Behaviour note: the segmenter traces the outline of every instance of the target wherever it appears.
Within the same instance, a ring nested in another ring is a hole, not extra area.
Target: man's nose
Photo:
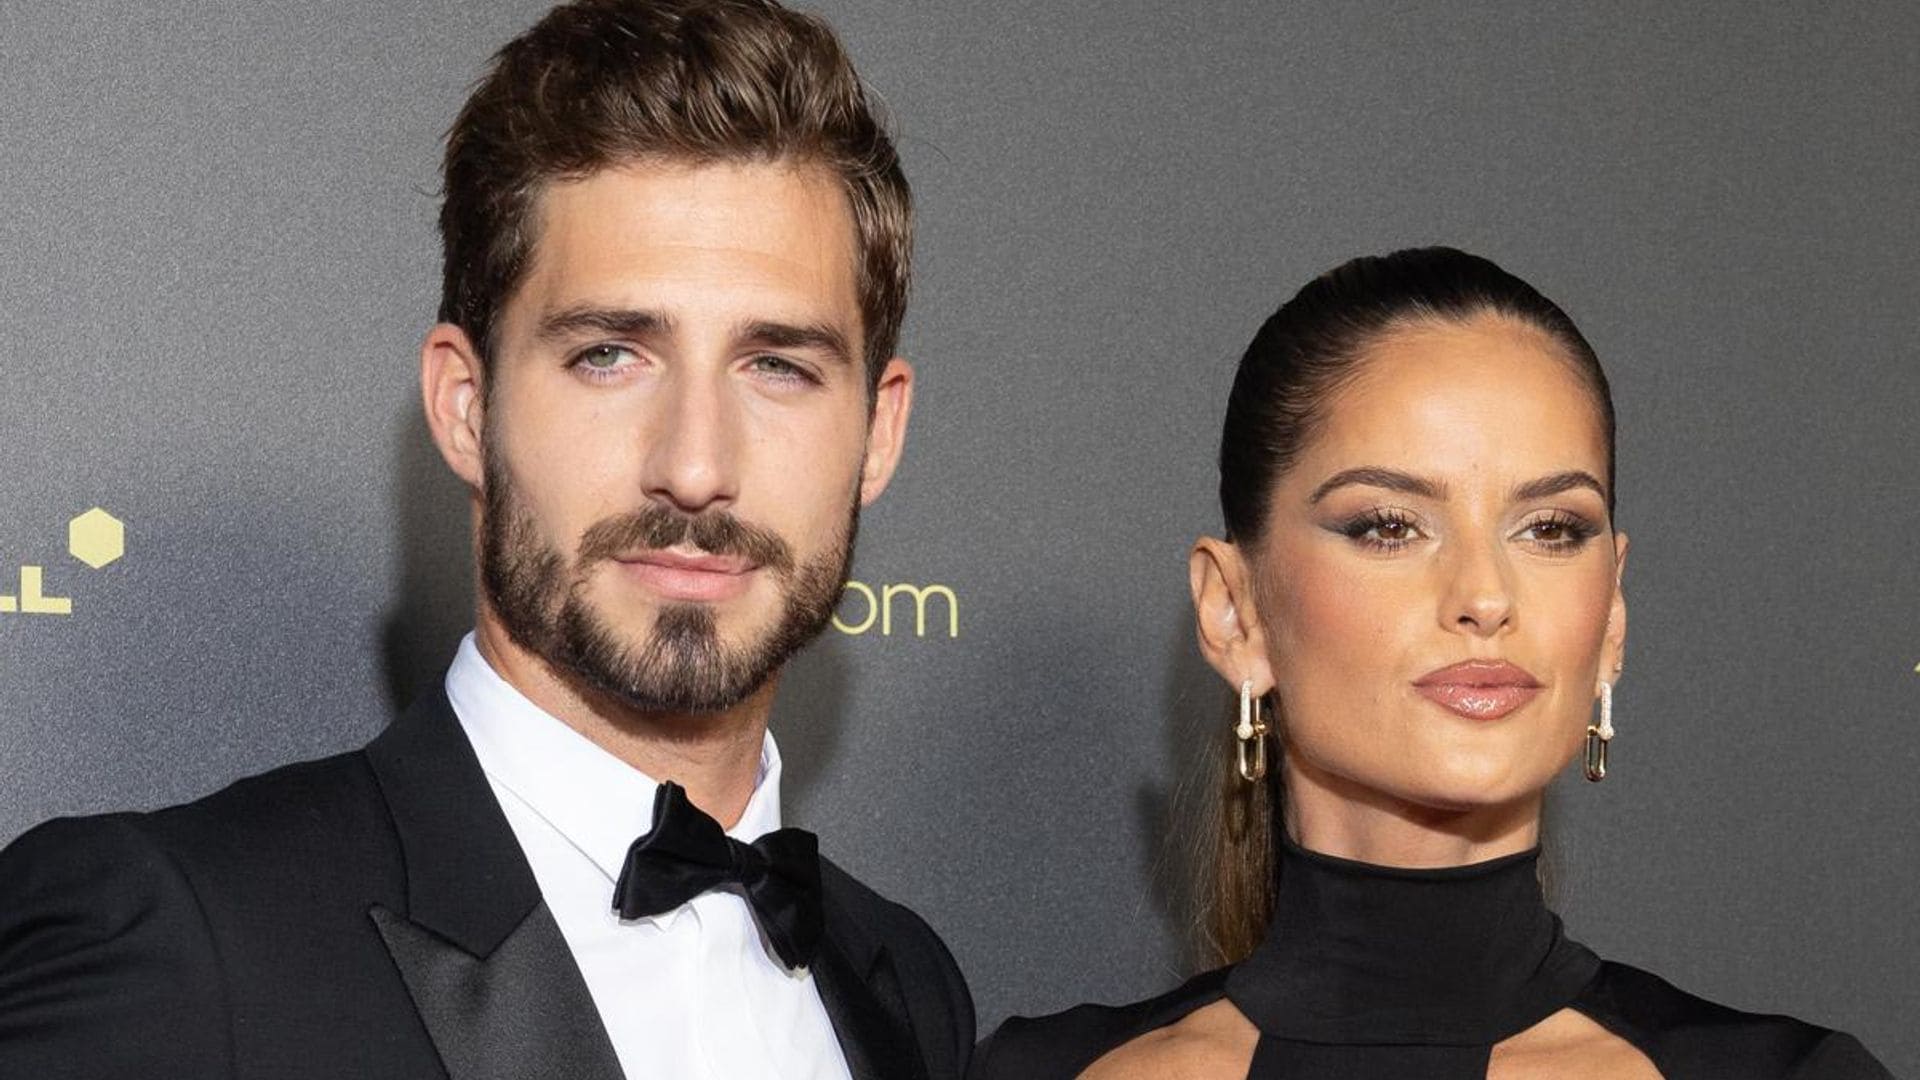
[[[643,489],[648,498],[690,514],[729,505],[736,496],[739,423],[721,381],[695,372],[681,372],[666,381],[655,407],[639,435],[644,447]]]

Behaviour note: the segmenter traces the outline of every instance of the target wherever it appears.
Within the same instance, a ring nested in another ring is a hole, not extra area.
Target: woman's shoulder
[[[1891,1080],[1892,1075],[1853,1036],[1785,1015],[1747,1012],[1692,995],[1653,973],[1608,960],[1575,1008],[1639,1048],[1668,1077],[1779,1077],[1785,1080]]]
[[[1222,968],[1196,976],[1175,989],[1152,998],[1123,1005],[1084,1004],[1047,1016],[1010,1018],[981,1043],[974,1056],[969,1080],[1043,1080],[1075,1077],[1109,1051],[1145,1033],[1176,1023],[1192,1012],[1223,997],[1228,968]]]

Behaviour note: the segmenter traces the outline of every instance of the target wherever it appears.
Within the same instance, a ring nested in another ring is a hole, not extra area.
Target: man
[[[556,10],[503,50],[453,126],[446,151],[442,315],[421,350],[422,397],[435,444],[472,493],[478,565],[477,618],[444,683],[362,751],[270,772],[183,808],[44,824],[0,855],[0,1076],[103,1078],[952,1077],[963,1075],[974,1031],[971,1004],[957,967],[928,926],[814,854],[812,836],[779,826],[779,752],[765,729],[782,663],[825,626],[846,577],[859,508],[881,495],[899,457],[911,402],[912,370],[893,354],[908,287],[909,195],[895,153],[830,30],[767,0],[583,0]]]

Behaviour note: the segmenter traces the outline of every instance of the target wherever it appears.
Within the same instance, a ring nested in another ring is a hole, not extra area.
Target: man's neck
[[[512,641],[498,621],[483,611],[476,622],[475,642],[483,658],[501,678],[535,705],[623,762],[659,782],[673,781],[685,788],[692,803],[730,829],[739,821],[756,787],[766,727],[778,680],[777,675],[732,709],[716,713],[648,712],[631,708],[562,671]]]

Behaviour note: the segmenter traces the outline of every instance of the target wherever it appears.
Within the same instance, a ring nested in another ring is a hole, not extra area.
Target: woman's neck
[[[1458,809],[1435,808],[1402,800],[1318,769],[1288,754],[1283,765],[1285,786],[1284,825],[1300,848],[1353,861],[1393,867],[1428,868],[1468,865],[1528,850],[1538,844],[1543,792],[1511,803]]]

